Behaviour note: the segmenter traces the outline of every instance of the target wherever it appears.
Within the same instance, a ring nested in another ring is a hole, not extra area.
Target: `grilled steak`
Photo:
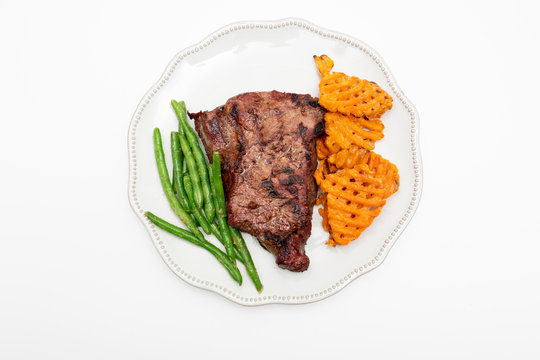
[[[205,146],[209,159],[214,151],[220,152],[222,159],[222,170],[227,199],[229,225],[256,236],[263,247],[277,256],[276,262],[280,267],[295,271],[305,271],[309,265],[309,259],[304,252],[304,246],[311,231],[312,211],[316,196],[316,185],[312,176],[316,166],[314,140],[323,130],[323,120],[324,110],[312,96],[271,91],[243,93],[230,99],[225,104],[211,111],[189,114]]]

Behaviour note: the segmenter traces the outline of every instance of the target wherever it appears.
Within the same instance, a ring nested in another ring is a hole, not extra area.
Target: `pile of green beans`
[[[207,163],[196,133],[188,123],[185,102],[172,100],[171,104],[179,120],[178,132],[171,132],[171,151],[173,163],[172,183],[166,166],[160,130],[154,128],[154,150],[158,172],[162,187],[172,209],[189,230],[182,229],[171,224],[150,212],[145,213],[148,219],[158,227],[178,237],[207,250],[218,260],[229,273],[232,278],[241,285],[242,277],[237,267],[236,260],[244,265],[258,292],[262,292],[263,287],[248,249],[240,231],[228,225],[226,204],[221,172],[221,162],[219,153],[213,153],[213,164]],[[199,227],[208,235],[213,234],[225,248],[224,252],[205,239]]]

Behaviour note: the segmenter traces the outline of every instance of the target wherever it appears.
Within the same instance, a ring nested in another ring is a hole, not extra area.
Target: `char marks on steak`
[[[311,230],[312,212],[316,197],[316,185],[312,176],[316,166],[314,140],[323,130],[324,110],[312,96],[271,91],[267,92],[251,92],[238,95],[228,100],[226,104],[211,111],[189,114],[205,146],[209,159],[215,150],[222,155],[222,170],[227,199],[229,225],[256,236],[263,247],[276,255],[276,262],[280,267],[295,271],[305,271],[309,265],[309,258],[305,255],[304,247]]]

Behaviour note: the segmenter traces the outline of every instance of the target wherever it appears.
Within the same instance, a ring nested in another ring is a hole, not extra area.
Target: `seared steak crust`
[[[277,256],[277,265],[292,271],[305,271],[309,265],[309,259],[304,252],[304,246],[310,234],[312,211],[316,196],[316,186],[312,176],[316,166],[314,140],[323,130],[324,110],[312,96],[271,91],[243,93],[230,99],[225,104],[211,111],[189,114],[195,121],[195,126],[205,146],[209,159],[214,150],[222,154],[222,169],[227,196],[228,216],[229,224],[257,237],[262,246]]]

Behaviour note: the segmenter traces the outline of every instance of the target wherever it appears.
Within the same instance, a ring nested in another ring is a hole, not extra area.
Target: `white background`
[[[353,1],[354,5],[341,5],[330,2],[257,1],[209,3],[203,1],[139,2],[9,2],[0,0],[0,359],[326,359],[330,358],[409,359],[536,359],[540,358],[540,319],[539,138],[540,27],[535,2],[470,2]],[[425,185],[419,210],[383,265],[357,280],[336,295],[317,303],[297,306],[273,305],[247,309],[217,295],[185,284],[168,269],[155,250],[143,226],[130,209],[127,197],[127,131],[131,115],[143,94],[157,80],[173,55],[224,25],[238,20],[275,19],[291,16],[302,17],[324,27],[347,33],[373,46],[386,61],[404,92],[419,110]]]

